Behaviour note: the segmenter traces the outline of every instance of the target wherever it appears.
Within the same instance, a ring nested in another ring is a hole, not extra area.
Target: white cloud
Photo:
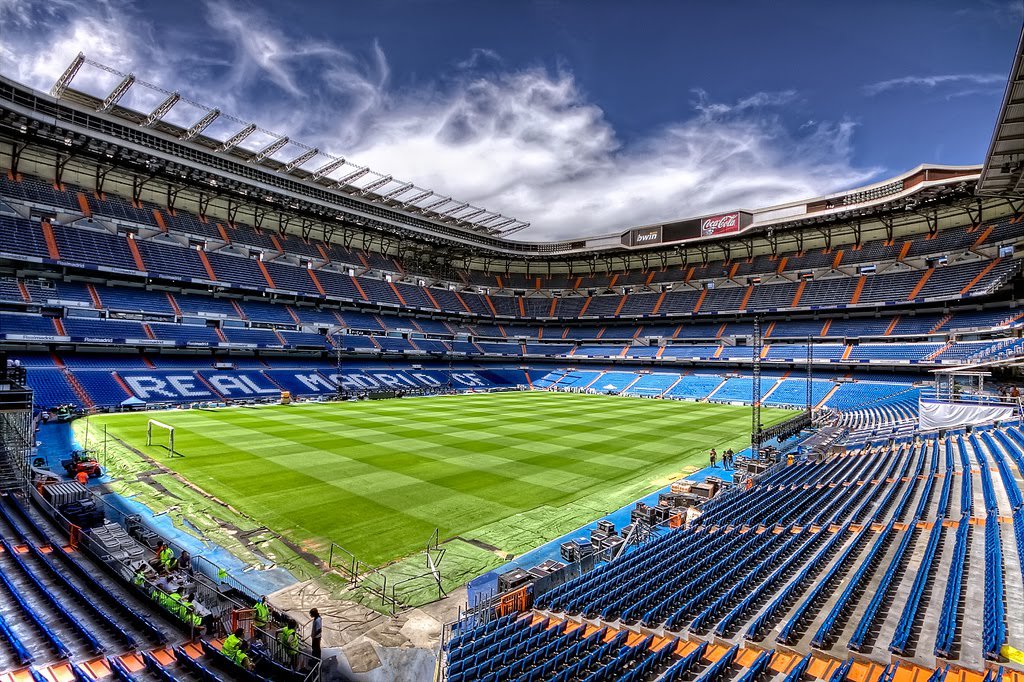
[[[1001,74],[968,74],[949,74],[925,76],[907,76],[876,82],[862,87],[866,95],[873,96],[888,91],[901,88],[909,88],[932,89],[951,86],[960,88],[964,87],[979,86],[1001,87],[1006,81],[1006,76]],[[976,91],[977,87],[973,87],[972,92]]]
[[[752,208],[816,195],[863,183],[880,170],[856,167],[851,160],[852,121],[789,123],[778,112],[800,101],[797,91],[759,92],[732,102],[715,102],[708,93],[696,90],[691,115],[626,145],[598,106],[587,99],[570,71],[539,68],[507,69],[497,54],[485,48],[473,49],[441,79],[415,88],[394,88],[383,48],[375,43],[360,51],[290,33],[267,17],[218,0],[210,0],[205,15],[209,31],[196,26],[156,31],[126,0],[109,0],[91,5],[52,3],[42,11],[30,0],[0,0],[0,71],[46,90],[78,51],[204,103],[254,120],[261,126],[445,194],[532,222],[532,227],[518,236],[533,239],[599,234],[636,225],[740,207]]]

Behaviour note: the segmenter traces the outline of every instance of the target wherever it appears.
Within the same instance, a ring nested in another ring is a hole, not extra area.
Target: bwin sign
[[[650,244],[656,244],[662,242],[662,229],[659,225],[658,227],[639,229],[632,232],[632,246],[638,246]]]

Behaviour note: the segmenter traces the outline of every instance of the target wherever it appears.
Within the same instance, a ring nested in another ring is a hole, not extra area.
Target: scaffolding
[[[752,355],[752,388],[751,411],[751,459],[758,459],[760,455],[760,447],[762,443],[761,402],[761,355],[763,351],[763,341],[760,316],[755,316],[753,320]]]
[[[26,377],[24,367],[7,367],[5,354],[0,352],[0,491],[5,492],[20,490],[26,491],[30,484],[30,457],[34,442],[34,436],[32,416],[33,395],[32,390],[25,385]]]

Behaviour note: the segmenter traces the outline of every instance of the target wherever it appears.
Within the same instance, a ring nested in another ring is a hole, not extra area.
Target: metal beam
[[[507,236],[515,233],[525,229],[530,226],[530,222],[520,221],[516,221],[512,226],[500,232],[500,236]]]
[[[50,90],[50,95],[56,98],[60,98],[65,92],[85,61],[85,55],[80,51],[66,69],[63,74],[59,77]]]
[[[480,208],[468,214],[463,215],[458,217],[459,220],[464,220],[469,221],[473,218],[484,213],[487,213],[485,209]]]
[[[398,188],[387,193],[381,198],[388,199],[392,199],[413,188],[415,183],[408,182]]]
[[[126,74],[115,88],[110,92],[104,100],[98,111],[103,112],[109,111],[128,91],[134,83],[136,79],[133,73]]]
[[[402,208],[407,208],[419,201],[421,201],[434,195],[434,191],[429,190],[427,191],[423,191],[415,196],[414,196],[403,202]]]
[[[420,207],[416,207],[421,211],[425,212],[427,211],[431,211],[438,207],[442,206],[452,201],[451,196],[446,198],[440,199],[426,206]]]
[[[393,179],[391,175],[386,175],[372,182],[361,188],[360,193],[361,195],[365,195],[390,183]]]
[[[324,177],[345,164],[345,158],[339,158],[333,160],[322,166],[313,173],[310,178],[314,182]]]
[[[255,131],[257,127],[254,123],[251,123],[246,126],[237,132],[217,149],[218,152],[225,152],[230,150],[237,146]]]
[[[439,214],[446,217],[451,217],[454,213],[458,212],[471,205],[467,202],[456,207]]]
[[[289,141],[288,137],[284,136],[271,143],[261,150],[253,157],[249,159],[249,163],[260,163],[265,159],[278,151],[286,145]]]
[[[341,188],[362,177],[370,172],[370,168],[362,168],[336,181],[335,188]]]
[[[287,163],[284,168],[284,172],[289,172],[305,163],[320,153],[318,148],[312,148],[304,152]]]
[[[510,225],[516,222],[516,219],[512,218],[507,218],[507,219],[497,224],[490,227],[489,230],[496,232],[500,232],[502,228]]]
[[[212,109],[206,113],[203,117],[189,128],[179,139],[183,141],[191,140],[200,134],[219,117],[221,113],[219,109]]]
[[[182,97],[178,92],[173,92],[151,112],[141,127],[151,127],[161,120]]]

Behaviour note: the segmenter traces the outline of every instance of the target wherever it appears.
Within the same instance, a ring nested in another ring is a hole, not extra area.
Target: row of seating
[[[844,455],[821,461],[780,465],[759,476],[749,489],[733,489],[705,503],[690,524],[677,528],[657,527],[648,541],[578,577],[534,595],[532,613],[515,616],[528,622],[539,617],[579,620],[599,626],[651,628],[668,636],[685,632],[731,638],[742,630],[744,637],[758,645],[773,631],[778,644],[795,647],[805,644],[828,650],[840,644],[859,652],[884,644],[895,655],[913,657],[927,652],[980,670],[982,659],[967,659],[959,646],[971,606],[963,603],[963,587],[969,579],[984,582],[979,655],[996,660],[1007,640],[1008,576],[1024,580],[1019,558],[1024,555],[1024,499],[1016,479],[1024,461],[1024,434],[1017,424],[1000,427],[976,427],[971,433],[956,429],[941,439],[917,434],[864,442]],[[980,486],[985,503],[983,552],[975,555],[970,540],[975,486]],[[513,665],[521,659],[500,632],[486,640],[488,655]],[[1012,517],[1016,553],[1003,552],[1001,525]],[[939,556],[949,556],[949,569],[939,571]],[[942,680],[946,669],[936,668],[933,678]],[[892,678],[896,668],[889,666],[882,677]],[[477,636],[467,633],[451,647]]]
[[[341,350],[356,353],[418,355],[456,355],[511,357],[608,358],[665,363],[681,360],[709,362],[752,362],[751,346],[676,344],[660,346],[622,344],[610,345],[468,341],[425,338],[422,334],[385,336],[344,333],[328,334],[302,330],[300,326],[269,328],[226,323],[215,326],[187,323],[147,322],[75,315],[53,318],[31,313],[0,313],[0,335],[11,341],[71,341],[88,344],[116,344],[143,346],[286,349],[321,351]],[[997,346],[1005,351],[1007,342],[982,340],[947,344],[923,342],[912,343],[820,344],[812,348],[816,363],[853,364],[962,364]],[[809,353],[803,344],[771,343],[764,346],[762,360],[767,363],[780,362],[789,363],[805,361]]]
[[[758,284],[744,284],[727,280],[713,287],[711,282],[680,282],[663,291],[591,293],[552,297],[547,295],[515,296],[443,282],[429,284],[420,278],[378,273],[364,266],[357,269],[325,259],[313,267],[308,257],[284,254],[272,261],[247,246],[226,243],[215,250],[197,250],[159,231],[152,239],[119,234],[98,225],[39,224],[8,214],[0,223],[6,254],[95,267],[114,273],[138,272],[167,283],[222,286],[245,292],[321,301],[326,295],[341,300],[380,305],[393,309],[436,311],[489,318],[552,319],[664,317],[672,315],[835,308],[838,302],[846,306],[883,305],[925,300],[955,301],[989,293],[1019,271],[1018,259],[990,259],[973,252],[950,254],[949,264],[918,269],[896,262],[868,276],[837,272],[799,283],[783,278]],[[166,303],[147,297],[167,315]],[[125,305],[124,299],[114,295],[113,304]],[[27,289],[15,292],[24,300]],[[102,296],[91,301],[102,306]]]
[[[0,583],[11,597],[0,610],[0,630],[11,649],[17,666],[40,664],[59,659],[83,660],[99,654],[111,655],[137,651],[146,647],[167,643],[168,635],[147,616],[136,610],[122,594],[116,594],[96,577],[96,567],[83,567],[82,559],[74,556],[14,499],[8,496],[0,504],[0,547],[5,558],[0,567]],[[5,666],[0,653],[0,668]]]
[[[338,387],[351,391],[440,389],[477,390],[517,386],[553,390],[588,390],[644,397],[750,403],[752,396],[752,378],[705,373],[693,374],[663,373],[644,374],[624,371],[527,369],[506,367],[437,369],[379,365],[347,361],[339,375],[336,365],[325,360],[273,359],[237,363],[235,369],[212,369],[210,361],[193,356],[171,361],[172,356],[101,356],[91,359],[66,354],[57,366],[49,355],[24,355],[28,384],[34,390],[36,404],[42,408],[68,404],[83,407],[115,407],[131,395],[153,403],[187,403],[212,400],[248,400],[277,397],[283,389],[297,396],[313,396],[336,392]],[[849,412],[842,417],[851,423],[862,421],[861,413],[891,408],[899,399],[901,408],[916,415],[918,390],[909,383],[914,378],[896,374],[888,381],[836,381],[834,377],[816,375],[812,383],[812,399],[817,407]],[[761,377],[765,406],[796,408],[805,407],[806,379],[789,379],[770,373]],[[854,407],[865,404],[874,406],[854,411]]]
[[[855,247],[819,250],[775,256],[764,255],[740,260],[660,269],[581,276],[565,275],[539,276],[520,273],[489,274],[471,271],[460,274],[462,283],[497,291],[564,290],[603,290],[613,286],[637,287],[725,278],[745,282],[745,278],[752,275],[771,277],[783,272],[801,272],[916,258],[933,254],[947,255],[982,245],[997,244],[1024,234],[1024,227],[1015,219],[1008,217],[978,228],[968,225],[945,229],[936,235],[911,238],[898,242],[873,241]],[[150,236],[200,238],[212,243],[233,245],[274,255],[374,269],[399,274],[404,272],[400,261],[376,252],[352,250],[336,244],[304,239],[291,235],[269,233],[243,224],[212,220],[180,210],[170,210],[144,202],[132,202],[112,194],[100,195],[69,184],[60,188],[32,175],[0,179],[0,196],[12,204],[50,208],[69,218],[83,215],[111,225],[135,225]],[[56,247],[73,259],[81,260],[86,253],[71,236],[57,235]],[[131,256],[125,252],[126,267],[133,267]]]

